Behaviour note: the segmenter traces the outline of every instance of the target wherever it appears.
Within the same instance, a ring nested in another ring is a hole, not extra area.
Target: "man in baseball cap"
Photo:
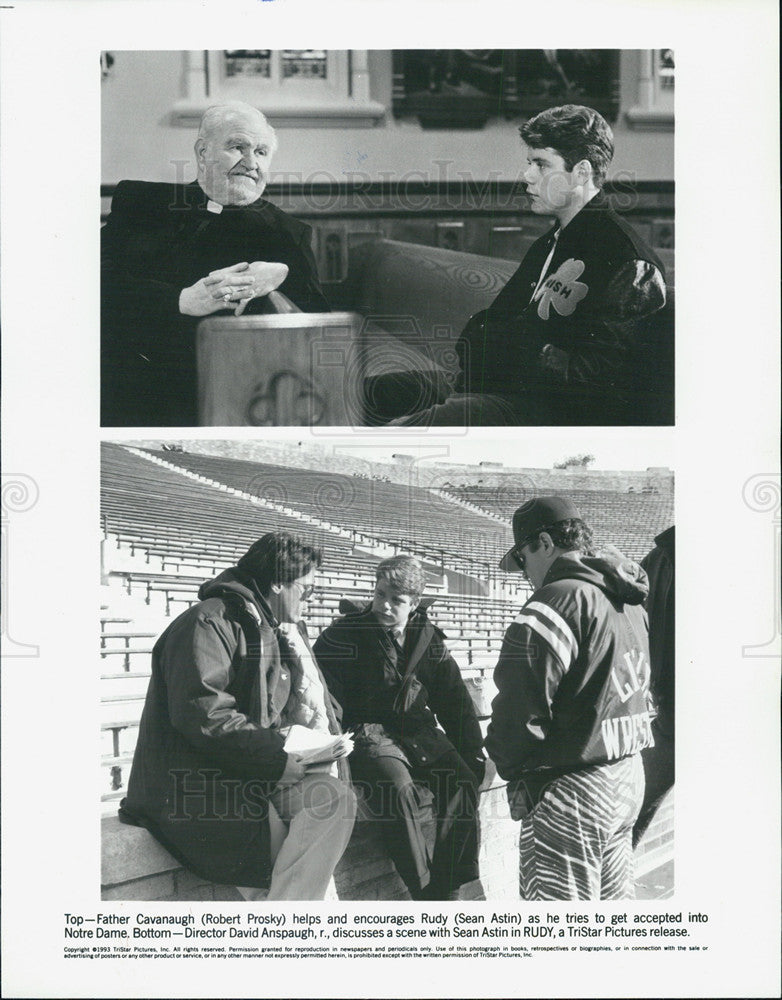
[[[516,572],[525,571],[524,559],[521,555],[521,549],[531,541],[537,539],[539,533],[543,530],[565,520],[581,520],[581,515],[577,507],[569,498],[553,496],[533,499],[525,503],[515,511],[513,518],[514,546],[505,555],[500,562],[500,568],[507,572]]]
[[[647,617],[642,606],[649,590],[645,571],[611,547],[594,556],[591,531],[571,499],[559,495],[532,499],[517,509],[512,520],[515,543],[499,564],[507,572],[524,572],[535,591],[507,631],[494,676],[497,691],[485,745],[501,777],[507,780],[512,818],[522,821],[520,837],[520,891],[522,898],[578,900],[632,898],[634,892],[632,862],[632,829],[643,799],[644,780],[640,751],[652,744]]]

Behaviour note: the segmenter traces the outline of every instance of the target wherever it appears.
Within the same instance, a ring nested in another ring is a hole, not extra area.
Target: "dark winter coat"
[[[286,708],[292,695],[291,670],[296,669],[270,608],[251,581],[237,570],[227,570],[199,590],[201,601],[180,615],[159,638],[152,653],[152,671],[126,797],[121,805],[120,818],[146,826],[185,866],[214,882],[252,886],[268,886],[271,872],[266,798],[282,774],[287,760],[281,728],[286,724]],[[327,700],[331,732],[339,733],[338,706]]]
[[[654,549],[644,558],[641,564],[649,576],[649,593],[646,604],[649,621],[651,669],[651,689],[657,710],[657,724],[663,732],[672,737],[674,732],[675,702],[675,530],[673,526],[656,536]]]
[[[405,630],[403,651],[400,655],[388,633],[378,622],[368,606],[360,607],[344,600],[340,608],[347,614],[331,624],[315,642],[314,651],[334,697],[342,704],[344,728],[357,730],[356,749],[377,756],[392,755],[427,768],[453,746],[468,765],[481,776],[483,769],[482,736],[473,703],[456,663],[446,647],[443,632],[429,621],[425,608],[419,606],[409,619]],[[411,661],[416,665],[411,673],[406,673]]]
[[[594,558],[568,552],[554,561],[546,577],[506,632],[494,677],[498,692],[493,702],[485,746],[501,777],[513,782],[522,779],[535,802],[542,788],[555,776],[636,754],[652,743],[648,625],[643,603],[649,590],[645,571],[615,551]]]

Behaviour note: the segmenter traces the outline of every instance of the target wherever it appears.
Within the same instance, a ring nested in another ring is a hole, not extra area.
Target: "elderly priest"
[[[195,330],[200,318],[220,312],[237,315],[271,311],[268,295],[274,290],[283,309],[317,312],[330,311],[318,283],[311,245],[311,229],[263,199],[278,138],[262,113],[247,104],[237,102],[210,107],[202,119],[195,147],[198,179],[187,185],[122,180],[116,188],[109,217],[102,231],[102,368],[101,423],[105,426],[185,426],[197,424]]]

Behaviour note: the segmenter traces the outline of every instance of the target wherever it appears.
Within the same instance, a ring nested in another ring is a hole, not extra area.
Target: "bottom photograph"
[[[421,901],[666,899],[674,892],[674,471],[663,464],[630,470],[595,468],[592,454],[564,455],[545,469],[513,465],[523,447],[506,442],[502,461],[428,457],[405,445],[397,450],[309,442],[246,440],[115,441],[102,443],[100,658],[102,900],[219,901],[331,900]]]

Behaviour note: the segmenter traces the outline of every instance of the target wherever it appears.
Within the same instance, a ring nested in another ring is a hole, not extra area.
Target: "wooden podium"
[[[208,318],[200,322],[197,333],[197,350],[199,397],[199,422],[201,426],[360,426],[364,423],[363,387],[367,354],[361,339],[362,317],[350,312],[311,314],[297,313]]]

